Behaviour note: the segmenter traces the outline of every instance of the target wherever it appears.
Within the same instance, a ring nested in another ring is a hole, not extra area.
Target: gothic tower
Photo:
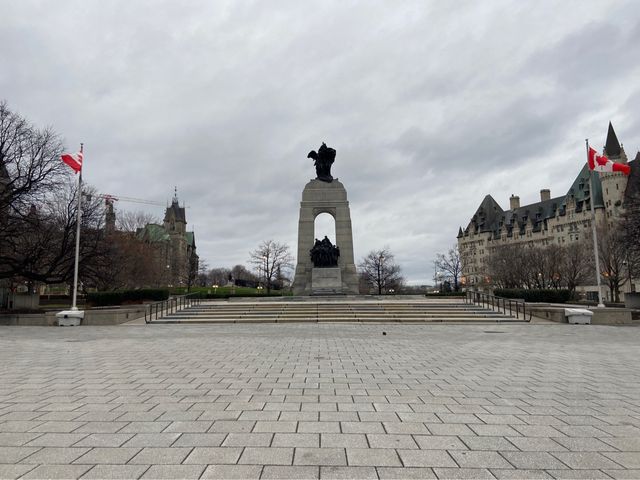
[[[170,271],[172,272],[171,279],[173,285],[178,286],[186,284],[187,280],[189,265],[186,231],[186,222],[185,207],[180,207],[177,195],[177,188],[176,188],[171,206],[167,207],[164,219],[164,230],[168,233],[170,240],[170,252],[168,256]]]
[[[610,221],[620,216],[626,188],[627,184],[627,178],[622,172],[601,173],[598,174],[600,178],[602,186],[602,191],[606,214],[606,218]],[[627,164],[628,159],[623,147],[619,142],[616,134],[611,123],[609,123],[608,132],[603,153],[613,162]]]
[[[105,220],[105,230],[107,234],[112,234],[115,232],[116,222],[116,215],[114,209],[113,199],[107,198],[105,200],[106,207]]]

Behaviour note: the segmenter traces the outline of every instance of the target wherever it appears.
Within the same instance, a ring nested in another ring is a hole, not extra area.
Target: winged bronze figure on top
[[[333,178],[331,174],[331,165],[335,162],[336,150],[329,147],[323,142],[321,146],[318,150],[318,152],[312,150],[308,155],[307,158],[312,158],[316,169],[317,179],[328,183],[332,182]]]

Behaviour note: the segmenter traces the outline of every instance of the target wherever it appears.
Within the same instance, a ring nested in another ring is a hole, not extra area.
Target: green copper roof
[[[144,228],[139,230],[138,234],[139,238],[146,239],[151,242],[169,241],[170,238],[168,233],[165,230],[163,226],[155,224],[147,224]]]
[[[188,245],[193,247],[195,245],[195,241],[194,232],[186,232],[185,234],[187,242]]]
[[[577,204],[584,201],[585,205],[590,203],[590,188],[589,177],[590,171],[586,162],[571,186],[566,195],[565,200],[562,204],[566,206],[566,202],[569,197],[573,196]],[[594,204],[596,208],[604,208],[604,202],[602,192],[602,185],[598,173],[593,173],[594,200]]]

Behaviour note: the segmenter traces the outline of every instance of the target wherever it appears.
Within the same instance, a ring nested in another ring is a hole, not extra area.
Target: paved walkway
[[[170,325],[68,328],[0,327],[0,478],[338,478],[640,478],[640,328],[556,325],[509,325],[265,324],[257,325]]]

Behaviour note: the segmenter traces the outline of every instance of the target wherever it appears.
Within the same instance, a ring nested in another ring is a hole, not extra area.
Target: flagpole
[[[589,169],[590,194],[591,212],[591,220],[593,243],[595,259],[596,276],[598,293],[598,308],[604,308],[605,306],[602,300],[602,295],[600,271],[599,253],[598,248],[596,225],[595,204],[595,192],[593,186],[593,170]],[[587,138],[586,141],[587,165],[589,160],[589,144]]]
[[[71,310],[76,311],[78,310],[77,305],[77,293],[78,277],[79,257],[81,212],[82,184],[82,168],[79,173],[77,195],[78,199],[77,208],[77,225],[76,232],[75,253],[74,276],[73,294],[72,301],[72,306]],[[83,143],[81,143],[80,153],[83,153]]]

